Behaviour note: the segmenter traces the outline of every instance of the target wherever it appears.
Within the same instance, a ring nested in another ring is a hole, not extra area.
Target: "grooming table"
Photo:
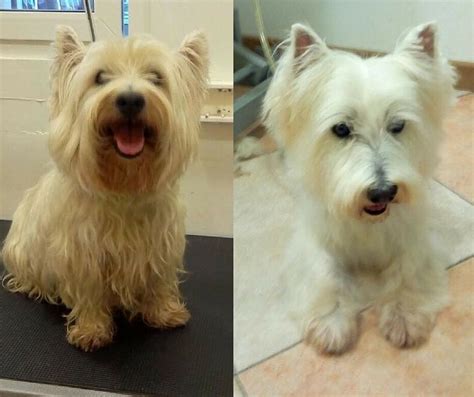
[[[93,353],[85,353],[69,345],[66,340],[63,314],[67,313],[67,308],[34,301],[19,294],[12,294],[0,287],[0,395],[8,395],[1,387],[1,379],[59,385],[120,393],[147,394],[166,396],[231,396],[233,391],[233,347],[233,256],[232,239],[210,237],[188,236],[185,260],[185,267],[188,272],[182,290],[192,318],[186,327],[165,331],[148,328],[140,322],[128,323],[122,317],[117,317],[117,333],[113,344]],[[10,225],[9,221],[0,221],[0,243],[4,240]],[[0,273],[4,265],[0,263]]]

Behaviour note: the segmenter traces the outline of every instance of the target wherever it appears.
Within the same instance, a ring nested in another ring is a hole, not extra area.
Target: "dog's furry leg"
[[[405,299],[401,298],[399,300],[386,304],[381,308],[380,315],[380,322],[379,324],[381,331],[387,340],[397,347],[412,347],[421,344],[426,341],[434,325],[435,314],[421,310],[409,302]]]
[[[1,258],[5,267],[5,272],[2,276],[2,285],[8,290],[12,292],[25,294],[34,299],[43,299],[51,303],[58,303],[58,297],[55,288],[55,276],[46,270],[43,253],[44,241],[41,233],[30,233],[38,227],[35,219],[27,221],[24,214],[29,212],[29,205],[33,197],[33,189],[26,196],[16,213],[8,235],[5,241],[1,254]]]
[[[435,322],[436,314],[447,304],[447,290],[445,270],[433,261],[425,266],[419,266],[418,271],[404,276],[401,285],[392,298],[380,305],[379,328],[387,340],[397,347],[411,347],[420,345],[427,340]]]
[[[156,304],[149,304],[141,309],[144,322],[151,327],[160,328],[172,328],[182,326],[188,322],[190,315],[184,304],[180,298],[176,296],[169,296],[162,301],[158,301]]]
[[[106,308],[98,306],[93,306],[88,303],[86,307],[75,306],[67,317],[67,339],[69,343],[86,351],[92,351],[104,346],[112,342],[115,329],[112,316],[110,312]]]
[[[170,287],[169,284],[158,281],[150,290],[146,298],[137,310],[141,315],[145,323],[151,327],[160,328],[172,328],[185,325],[189,319],[190,315],[181,298],[178,288]],[[177,287],[177,278],[175,284]]]
[[[67,316],[66,328],[67,332],[67,339],[69,343],[85,351],[94,351],[112,342],[115,329],[112,311],[114,303],[114,296],[108,288],[102,268],[99,263],[94,263],[93,255],[86,255],[84,251],[83,255],[77,257],[75,262],[67,260],[69,272],[66,277],[58,282],[61,299],[66,307],[72,309]],[[70,264],[78,262],[83,266]],[[82,280],[77,282],[71,282],[71,280]]]
[[[31,268],[28,263],[28,258],[20,252],[15,252],[16,250],[12,250],[6,245],[3,252],[2,258],[5,264],[8,268],[10,272],[6,271],[2,275],[2,286],[11,292],[16,293],[20,293],[28,295],[31,298],[39,299],[48,297],[48,293],[44,291],[42,287],[38,285],[38,277],[31,277]]]
[[[294,292],[292,297],[295,315],[303,320],[305,342],[313,347],[319,352],[329,354],[340,354],[352,347],[357,339],[359,331],[358,320],[361,305],[358,299],[354,299],[354,288],[348,288],[348,277],[341,277],[337,259],[320,245],[314,235],[304,222],[296,228],[292,240],[288,246],[285,259],[291,272],[284,278],[292,285],[298,285],[298,290]]]
[[[348,296],[341,294],[339,288],[333,288],[319,284],[318,286],[319,292],[312,310],[312,318],[307,322],[305,332],[305,341],[321,353],[330,354],[340,354],[350,349],[354,344],[358,338],[359,328],[358,324],[360,308],[353,303]]]

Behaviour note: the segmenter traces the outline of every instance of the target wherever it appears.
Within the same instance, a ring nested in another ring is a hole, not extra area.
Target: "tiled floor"
[[[454,111],[450,113],[445,122],[445,128],[446,134],[441,152],[441,161],[436,175],[439,180],[448,187],[472,203],[474,203],[474,100],[474,94],[470,94],[459,98]]]
[[[434,183],[433,188],[439,219],[433,221],[433,234],[449,248],[449,265],[459,264],[449,270],[451,304],[439,317],[429,342],[415,350],[399,350],[390,346],[378,332],[373,312],[365,312],[361,337],[355,349],[339,357],[322,357],[300,342],[299,331],[292,327],[284,312],[289,308],[281,282],[278,265],[281,255],[280,247],[285,239],[286,226],[291,220],[291,196],[285,187],[275,183],[265,190],[254,188],[262,177],[276,181],[274,162],[277,156],[263,156],[245,163],[234,187],[235,207],[234,220],[235,236],[244,235],[242,241],[235,240],[235,258],[244,258],[235,263],[236,302],[235,313],[235,395],[263,397],[270,396],[332,396],[336,395],[433,396],[474,396],[474,378],[468,374],[474,374],[474,261],[473,222],[474,206],[474,149],[473,145],[474,123],[474,94],[460,98],[455,108],[446,120],[446,135],[441,152],[441,160],[436,177],[441,184]],[[254,258],[254,251],[267,247],[276,253],[266,261],[262,257]],[[252,208],[257,201],[267,204],[257,212]],[[252,192],[253,198],[245,203],[238,200],[245,197],[247,192]],[[246,231],[246,220],[258,226]],[[253,281],[260,276],[265,275],[264,281]]]

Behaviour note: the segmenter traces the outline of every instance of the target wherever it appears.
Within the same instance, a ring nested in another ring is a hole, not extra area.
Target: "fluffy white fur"
[[[436,24],[430,23],[415,27],[399,41],[394,52],[386,56],[366,59],[344,52],[331,50],[309,27],[297,24],[292,27],[291,34],[264,102],[265,124],[283,150],[289,173],[295,183],[295,193],[299,202],[298,225],[288,251],[289,261],[307,263],[313,268],[311,310],[306,327],[306,340],[320,351],[326,353],[340,353],[351,347],[357,339],[359,313],[368,306],[375,305],[380,313],[380,329],[388,340],[399,347],[416,345],[426,340],[433,326],[436,315],[446,303],[446,276],[441,258],[429,240],[427,225],[429,196],[427,186],[437,160],[436,154],[442,131],[442,119],[453,98],[454,71],[439,53]],[[364,210],[369,204],[367,190],[382,183],[396,184],[399,188],[395,198],[381,215],[370,215]],[[339,123],[344,123],[352,129],[349,136],[340,139],[331,129]],[[401,133],[392,133],[390,125],[401,120],[406,123]]]
[[[56,39],[57,55],[52,67],[51,124],[49,147],[55,165],[24,197],[13,217],[13,222],[2,252],[7,272],[4,283],[9,290],[54,303],[61,302],[71,309],[67,317],[67,337],[69,342],[87,351],[103,346],[111,341],[114,333],[113,312],[120,309],[131,318],[138,316],[153,327],[171,327],[183,325],[189,317],[178,288],[185,244],[184,209],[180,202],[178,181],[195,152],[198,140],[200,110],[206,90],[207,66],[207,43],[202,34],[196,31],[187,37],[178,51],[173,52],[149,36],[94,43],[86,49],[70,28],[59,26]],[[139,93],[145,98],[145,106],[137,118],[146,128],[144,151],[135,158],[125,158],[116,150],[111,132],[123,118],[116,105],[117,96],[128,91]]]

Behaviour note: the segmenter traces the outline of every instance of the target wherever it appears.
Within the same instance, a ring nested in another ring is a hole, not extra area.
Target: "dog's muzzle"
[[[122,93],[118,96],[115,103],[117,108],[124,118],[128,119],[132,119],[139,115],[145,106],[145,99],[143,95],[139,93],[132,91],[127,91],[129,92]]]
[[[382,214],[386,211],[388,204],[394,200],[396,196],[398,189],[397,185],[392,184],[388,184],[380,187],[375,187],[367,189],[367,197],[372,204],[370,204],[364,207],[364,211],[368,214],[372,216],[377,216]]]
[[[108,127],[108,133],[112,136],[115,149],[120,156],[129,159],[137,157],[142,153],[145,147],[146,143],[150,141],[153,136],[153,130],[146,125],[142,120],[141,114],[146,105],[144,96],[140,93],[132,91],[119,93],[115,101],[115,105],[120,115],[119,119]]]

